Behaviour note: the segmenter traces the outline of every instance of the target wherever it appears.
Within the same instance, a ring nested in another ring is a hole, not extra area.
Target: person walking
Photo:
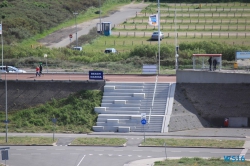
[[[40,69],[37,65],[36,70],[36,78],[38,74],[40,77]]]
[[[43,68],[41,63],[39,67],[40,75],[42,75],[42,72]]]

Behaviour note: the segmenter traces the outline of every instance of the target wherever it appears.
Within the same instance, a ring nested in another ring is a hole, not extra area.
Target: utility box
[[[110,36],[111,34],[111,22],[102,22],[100,26],[100,23],[97,23],[97,32],[106,36]]]

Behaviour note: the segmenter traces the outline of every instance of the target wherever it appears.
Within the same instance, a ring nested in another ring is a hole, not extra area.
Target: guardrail
[[[151,113],[154,105],[155,94],[157,86],[158,79],[158,75],[157,74],[156,78],[154,90],[153,97],[150,110],[148,122],[150,124]]]

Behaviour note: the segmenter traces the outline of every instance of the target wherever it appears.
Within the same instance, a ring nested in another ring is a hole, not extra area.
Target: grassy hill
[[[86,133],[91,131],[92,127],[96,121],[97,115],[94,111],[94,107],[100,106],[104,82],[90,82],[92,83],[84,82],[63,82],[59,81],[49,82],[24,82],[8,81],[8,108],[9,132],[52,132],[53,128],[52,117],[57,119],[56,132]],[[0,121],[5,120],[5,97],[4,82],[0,82]],[[0,132],[4,132],[5,124],[1,123]]]

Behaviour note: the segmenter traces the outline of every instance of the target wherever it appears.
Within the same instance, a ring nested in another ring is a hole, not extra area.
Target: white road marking
[[[15,149],[18,150],[27,150],[25,149]]]
[[[240,154],[240,156],[245,156],[248,150],[249,149],[243,149]]]
[[[103,150],[93,150],[96,151],[105,151]]]
[[[112,154],[108,154],[108,156],[112,156]]]
[[[139,154],[137,157],[141,157]]]
[[[143,151],[141,150],[132,150],[135,151]]]
[[[31,155],[41,155],[41,153],[31,153]]]
[[[128,155],[128,157],[131,157],[133,155]]]
[[[22,155],[20,154],[10,154],[13,155]]]
[[[149,158],[153,156],[147,156]]]
[[[89,154],[90,156],[94,154]]]
[[[86,151],[83,149],[75,149],[81,151]]]
[[[104,154],[99,154],[101,156]]]
[[[122,150],[113,150],[116,151],[124,151]]]
[[[123,155],[118,155],[120,157]]]
[[[225,153],[229,154],[233,154],[233,152],[209,152],[212,153],[220,153],[225,154]]]
[[[84,158],[85,158],[85,154],[80,161],[77,166],[79,166]]]

